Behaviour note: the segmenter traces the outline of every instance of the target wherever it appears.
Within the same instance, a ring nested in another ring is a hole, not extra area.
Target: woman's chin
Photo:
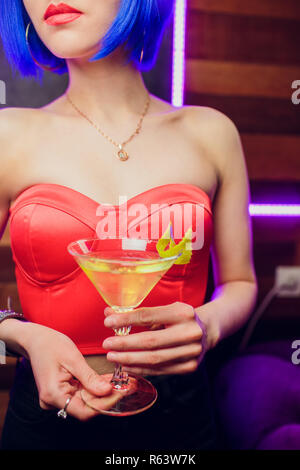
[[[73,51],[75,50],[59,50],[51,49],[51,52],[57,57],[61,59],[79,61],[77,62],[87,61],[96,55],[100,48],[96,48],[92,51],[80,50]]]
[[[97,43],[93,42],[89,44],[76,44],[76,42],[68,40],[64,40],[64,38],[60,38],[59,43],[57,40],[46,43],[48,48],[56,57],[64,59],[78,59],[78,60],[92,57],[97,54],[100,49],[99,44],[99,40]]]

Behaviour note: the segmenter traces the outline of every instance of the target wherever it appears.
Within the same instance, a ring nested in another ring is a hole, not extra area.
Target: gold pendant
[[[117,154],[118,158],[122,161],[126,161],[130,158],[129,157],[128,153],[124,150],[122,146],[120,144],[120,149]]]

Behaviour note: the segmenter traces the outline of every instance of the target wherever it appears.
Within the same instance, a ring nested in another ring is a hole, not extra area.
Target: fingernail
[[[109,349],[112,345],[112,341],[107,339],[105,340],[104,341],[102,345],[104,349]]]
[[[113,310],[108,307],[107,306],[104,310],[104,315],[107,316],[112,314],[113,312]]]
[[[114,361],[115,360],[117,359],[117,354],[110,352],[107,354],[107,359],[110,360]]]
[[[106,319],[105,317],[104,324],[107,327],[112,327],[114,324],[114,319],[110,317],[107,317]]]

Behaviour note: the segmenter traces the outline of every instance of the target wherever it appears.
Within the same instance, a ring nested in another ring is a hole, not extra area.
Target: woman
[[[248,212],[249,194],[246,168],[238,132],[230,119],[214,109],[190,106],[178,109],[148,93],[140,72],[153,63],[164,26],[172,10],[172,0],[111,0],[104,2],[92,0],[73,0],[72,5],[52,4],[45,0],[12,0],[1,4],[1,30],[5,49],[10,62],[25,75],[39,75],[44,67],[56,73],[69,72],[68,92],[41,109],[6,109],[1,112],[0,218],[2,233],[11,215],[10,232],[20,299],[27,322],[8,317],[0,323],[0,336],[9,349],[26,357],[18,367],[4,428],[2,448],[202,449],[215,447],[215,434],[203,353],[240,328],[249,316],[256,298],[256,283],[251,254],[251,234]],[[204,206],[204,243],[187,266],[173,266],[167,279],[160,282],[149,295],[141,308],[130,314],[119,316],[106,308],[105,329],[100,318],[105,305],[93,288],[76,270],[75,263],[67,254],[67,245],[72,241],[94,235],[98,220],[95,212],[109,203],[117,207],[119,195],[146,205],[155,202],[171,204],[184,201]],[[100,415],[84,403],[77,388],[78,383],[92,394],[102,399],[104,408],[112,389],[98,375],[111,369],[115,360],[132,372],[150,376],[158,390],[158,402],[150,409],[136,416],[117,418]],[[210,247],[212,255],[216,288],[210,302],[203,305]],[[127,337],[113,337],[110,327],[133,325],[133,333]],[[57,409],[66,409],[68,416],[64,421],[57,417]]]

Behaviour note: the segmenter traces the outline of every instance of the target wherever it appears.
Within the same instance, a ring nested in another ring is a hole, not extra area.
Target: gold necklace
[[[148,111],[150,104],[150,96],[151,95],[147,94],[147,99],[144,110],[141,116],[136,129],[134,133],[125,141],[121,143],[118,143],[102,131],[92,120],[75,105],[71,99],[67,93],[66,95],[67,99],[72,106],[77,112],[79,114],[84,118],[105,138],[111,143],[119,149],[116,155],[121,161],[125,161],[129,159],[128,153],[124,150],[124,146],[130,142],[134,137],[140,133],[142,126],[143,121]]]

